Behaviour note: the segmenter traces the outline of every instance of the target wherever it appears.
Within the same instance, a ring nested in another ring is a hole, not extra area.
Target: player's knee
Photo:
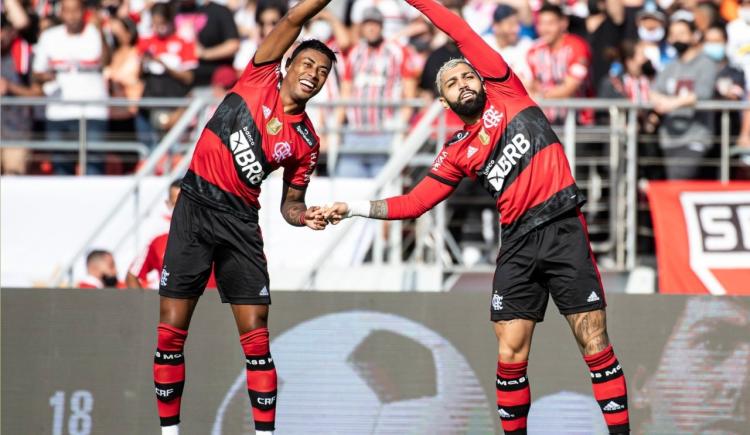
[[[516,342],[518,343],[504,342],[501,339],[499,347],[499,359],[504,362],[513,363],[527,361],[529,353],[529,346],[524,343]]]

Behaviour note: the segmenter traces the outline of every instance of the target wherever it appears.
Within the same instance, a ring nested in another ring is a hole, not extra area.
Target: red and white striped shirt
[[[572,98],[583,98],[593,96],[590,84],[590,68],[592,57],[588,43],[579,36],[571,34],[564,34],[558,46],[554,49],[541,39],[537,40],[530,49],[528,55],[528,63],[538,91],[545,91],[562,84],[567,77],[572,77],[583,82]],[[545,109],[545,113],[551,122],[560,122],[564,120],[566,109]],[[586,124],[593,122],[593,111],[580,111],[579,116],[579,122]]]
[[[395,41],[385,41],[379,46],[374,48],[369,46],[366,42],[362,41],[352,48],[345,61],[344,81],[351,82],[352,92],[351,98],[358,101],[369,101],[402,99],[403,93],[403,80],[411,78],[416,78],[418,73],[415,63],[414,57],[406,47]],[[375,107],[356,107],[350,109],[347,116],[349,125],[358,128],[374,129],[382,127],[383,123],[390,120],[395,112],[393,108]]]

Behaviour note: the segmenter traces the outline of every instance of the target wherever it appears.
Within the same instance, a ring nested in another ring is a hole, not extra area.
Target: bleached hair
[[[461,64],[465,64],[469,66],[480,79],[481,81],[481,77],[476,70],[469,61],[462,57],[460,58],[455,58],[451,59],[444,63],[438,71],[436,77],[435,82],[435,86],[437,90],[439,96],[442,97],[441,80],[444,73],[449,70]]]

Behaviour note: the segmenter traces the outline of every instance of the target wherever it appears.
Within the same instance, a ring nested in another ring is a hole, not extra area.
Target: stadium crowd
[[[2,106],[3,174],[76,174],[76,156],[55,151],[31,158],[28,149],[11,147],[14,142],[29,140],[78,140],[79,118],[87,118],[87,141],[133,141],[153,148],[162,134],[172,126],[182,113],[181,109],[138,106],[140,98],[225,94],[252,56],[255,48],[291,5],[285,0],[2,0],[2,74],[0,92],[3,96],[44,96],[66,100],[124,97],[134,100],[131,107],[84,106],[51,104],[41,107]],[[717,114],[693,110],[695,101],[713,99],[746,100],[750,70],[750,0],[443,0],[450,9],[461,16],[506,58],[533,96],[538,99],[617,98],[653,103],[653,109],[641,115],[640,131],[657,135],[647,153],[697,163],[665,168],[662,178],[711,178],[698,161],[717,154]],[[315,18],[304,31],[300,39],[319,38],[340,53],[339,63],[316,101],[436,98],[435,75],[443,62],[460,54],[453,43],[402,0],[340,0]],[[340,139],[341,149],[353,150],[338,157],[335,175],[371,177],[384,165],[395,134],[408,128],[420,115],[411,107],[352,107],[344,109],[310,109],[314,124],[344,131]],[[113,163],[110,154],[89,152],[87,174],[115,173],[132,170]],[[750,114],[734,113],[730,125],[734,144],[750,147]],[[595,125],[603,114],[581,109],[576,120],[581,125]],[[550,108],[545,113],[556,125],[564,122],[566,110]]]

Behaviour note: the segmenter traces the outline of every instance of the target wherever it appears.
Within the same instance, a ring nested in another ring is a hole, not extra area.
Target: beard
[[[462,116],[471,117],[480,114],[484,107],[486,102],[486,94],[484,89],[480,89],[475,98],[469,102],[463,103],[459,99],[454,102],[448,101],[449,106],[457,115]]]

